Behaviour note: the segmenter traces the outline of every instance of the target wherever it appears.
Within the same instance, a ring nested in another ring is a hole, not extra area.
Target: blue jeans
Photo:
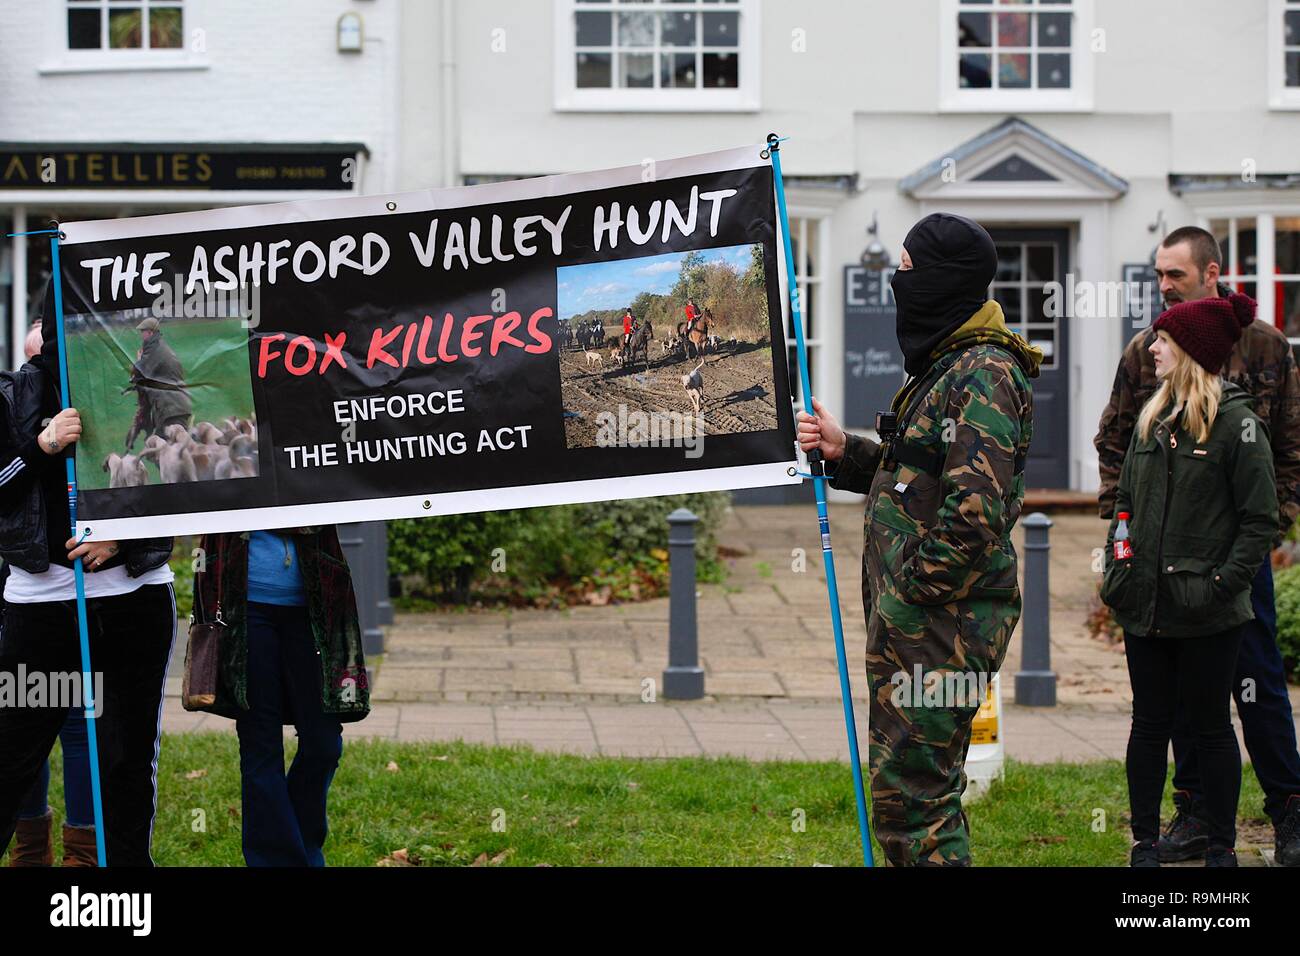
[[[1246,748],[1257,777],[1265,794],[1264,809],[1276,826],[1290,796],[1300,793],[1300,758],[1283,661],[1276,642],[1276,615],[1271,564],[1267,559],[1252,581],[1251,598],[1256,617],[1241,626],[1241,640],[1232,692],[1236,702]],[[1196,751],[1188,721],[1180,709],[1172,737],[1175,760],[1174,788],[1189,792],[1198,800],[1203,794]],[[1248,690],[1252,699],[1242,700]]]
[[[342,754],[342,725],[322,710],[322,676],[307,607],[249,603],[247,622],[247,691],[250,710],[236,722],[240,748],[243,852],[248,866],[324,866],[323,846],[328,832],[326,808],[327,794]],[[297,752],[287,775],[284,768],[283,724],[293,724],[299,740]]]
[[[59,733],[63,756],[64,795],[66,824],[75,827],[90,827],[94,825],[93,804],[90,777],[88,735],[83,707],[72,707]],[[29,791],[18,813],[19,819],[33,819],[41,817],[48,811],[49,764],[47,759],[37,780]]]

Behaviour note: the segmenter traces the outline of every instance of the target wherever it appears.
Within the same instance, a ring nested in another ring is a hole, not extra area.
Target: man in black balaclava
[[[908,234],[903,244],[901,268],[895,272],[891,284],[897,306],[896,333],[905,361],[905,370],[913,377],[927,369],[930,355],[942,341],[984,306],[997,266],[997,253],[991,237],[978,223],[959,216],[935,213],[918,222]]]
[[[870,764],[874,828],[887,859],[895,865],[970,865],[969,830],[961,803],[973,718],[1003,660],[1021,608],[1011,531],[1022,509],[1024,464],[1032,432],[1032,397],[1028,379],[1036,375],[1042,354],[1006,328],[999,303],[986,298],[996,267],[996,250],[987,232],[975,222],[945,213],[925,217],[908,234],[892,284],[898,308],[897,334],[910,378],[879,422],[880,441],[846,433],[814,397],[816,417],[800,412],[798,428],[801,448],[821,450],[833,487],[868,495],[863,572],[871,730]]]

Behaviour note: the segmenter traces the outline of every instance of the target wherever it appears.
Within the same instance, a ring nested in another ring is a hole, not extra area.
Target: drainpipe
[[[442,0],[441,9],[442,28],[441,85],[442,104],[440,122],[441,169],[443,186],[450,187],[459,185],[458,154],[458,130],[457,115],[454,0]]]
[[[12,309],[10,319],[11,352],[9,356],[11,368],[17,369],[25,362],[24,343],[27,333],[28,303],[27,274],[27,245],[33,239],[19,236],[12,239],[11,256],[11,293]],[[27,208],[22,205],[15,205],[12,215],[12,232],[19,233],[27,231]]]
[[[399,0],[393,5],[393,14],[390,24],[390,35],[386,38],[382,48],[385,56],[385,68],[386,82],[390,95],[390,107],[388,114],[386,173],[382,191],[388,193],[398,192],[399,169],[402,161],[402,111],[403,99],[401,85],[402,81],[401,60],[402,53],[403,1]]]

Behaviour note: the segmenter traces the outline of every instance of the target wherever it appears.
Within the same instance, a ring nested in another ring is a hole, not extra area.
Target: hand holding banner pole
[[[865,867],[873,866],[866,798],[863,783],[857,732],[844,641],[833,552],[831,545],[823,460],[820,450],[815,448],[806,452],[815,488],[823,555],[836,648],[838,670],[854,785],[860,832]],[[766,153],[772,161],[786,266],[792,321],[795,328],[802,389],[807,409],[811,415],[811,389],[802,319],[779,154],[781,138],[773,133],[768,136]]]
[[[98,867],[106,867],[105,832],[98,756],[93,675],[89,647],[83,559],[78,556],[73,563],[75,582],[78,627],[82,668],[81,680],[88,741],[88,750]],[[69,387],[66,341],[62,298],[59,241],[62,235],[57,222],[51,222],[54,228],[15,235],[50,235],[52,274],[59,363],[61,408],[71,407]],[[77,493],[74,444],[72,453],[65,457],[66,475],[71,523],[70,537],[77,538]],[[47,529],[47,534],[54,533],[53,529]]]

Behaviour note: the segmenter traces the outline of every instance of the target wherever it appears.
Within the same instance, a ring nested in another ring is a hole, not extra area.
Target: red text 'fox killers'
[[[400,324],[390,329],[377,328],[372,330],[365,358],[366,369],[381,363],[398,368],[411,366],[413,360],[424,365],[455,362],[462,357],[477,358],[485,352],[495,357],[503,347],[518,348],[530,353],[543,354],[552,349],[552,338],[539,328],[539,321],[552,317],[553,309],[546,307],[533,311],[524,327],[523,315],[517,311],[496,315],[467,316],[457,332],[457,319],[450,313],[445,313],[435,339],[435,319],[427,314],[422,321]],[[344,369],[359,357],[344,352],[348,333],[344,331],[334,335],[324,333],[324,343],[318,343],[312,336],[302,335],[289,339],[285,332],[259,335],[258,378],[264,379],[271,364],[281,364],[292,375],[322,374],[334,364]]]

